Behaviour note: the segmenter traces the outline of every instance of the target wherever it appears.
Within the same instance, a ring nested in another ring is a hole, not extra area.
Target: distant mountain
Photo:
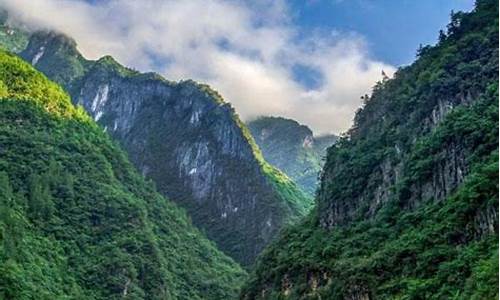
[[[68,95],[58,86],[19,58],[0,50],[0,299],[230,299],[235,297],[245,273],[238,264],[221,252],[191,224],[185,212],[156,192],[152,184],[145,181],[127,160],[126,156],[93,121],[84,110],[73,106]]]
[[[260,117],[247,123],[247,125],[255,140],[261,150],[266,161],[280,169],[299,185],[301,189],[311,196],[314,196],[318,182],[318,176],[323,164],[323,159],[326,155],[326,149],[330,146],[334,144],[338,137],[334,135],[326,135],[318,137],[314,136],[312,131],[306,126],[300,124],[294,120],[278,117]]]
[[[12,52],[17,53],[23,50],[27,46],[29,39],[29,32],[19,26],[11,26],[8,21],[8,13],[0,7],[0,48]]]
[[[499,206],[498,123],[499,46],[498,0],[479,0],[471,13],[453,13],[446,32],[441,32],[438,45],[419,48],[416,62],[397,71],[392,79],[385,79],[377,84],[364,106],[356,115],[354,124],[349,133],[329,149],[316,201],[317,206],[303,223],[284,230],[279,239],[265,250],[241,295],[241,299],[498,299],[499,283],[498,238]]]
[[[71,95],[74,103],[83,107],[105,131],[123,146],[134,165],[148,178],[152,179],[161,193],[186,208],[195,225],[202,229],[223,251],[245,266],[250,266],[261,251],[276,235],[283,226],[299,219],[307,213],[312,203],[289,178],[266,162],[250,134],[233,109],[220,95],[208,86],[191,81],[171,82],[154,73],[140,73],[122,66],[109,56],[93,61],[87,60],[77,51],[75,41],[61,34],[50,32],[37,32],[31,36],[28,46],[20,55],[48,77],[62,85]]]

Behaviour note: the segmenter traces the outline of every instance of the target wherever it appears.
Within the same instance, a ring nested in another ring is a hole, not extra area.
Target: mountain
[[[0,7],[0,47],[8,51],[16,53],[22,51],[27,46],[29,39],[29,32],[21,26],[11,26],[9,22],[8,12]]]
[[[318,176],[323,164],[323,158],[326,154],[326,149],[330,146],[334,144],[338,137],[334,135],[327,135],[315,137],[311,129],[304,125],[299,124],[297,121],[280,117],[260,117],[247,123],[247,125],[255,140],[262,152],[265,160],[285,173],[304,191],[310,196],[314,196],[318,182]]]
[[[218,250],[211,242],[192,225],[185,212],[155,191],[152,184],[145,181],[135,170],[122,151],[82,109],[73,106],[68,95],[59,87],[19,58],[0,50],[0,299],[229,299],[234,297],[245,274],[238,264]]]
[[[263,253],[240,297],[245,299],[498,299],[498,114],[498,1],[480,0],[471,13],[454,13],[446,32],[441,32],[438,45],[419,48],[414,64],[399,69],[392,79],[386,79],[376,85],[371,96],[366,98],[364,107],[356,114],[354,125],[347,134],[329,149],[316,201],[316,207],[303,223],[286,229]]]
[[[123,67],[108,55],[96,61],[86,60],[77,50],[75,41],[61,34],[52,32],[37,32],[31,36],[28,46],[20,55],[51,79],[62,85],[71,96],[75,104],[80,105],[126,150],[131,161],[142,174],[153,181],[160,192],[185,208],[196,226],[200,228],[226,253],[245,266],[250,266],[261,251],[277,234],[282,227],[299,219],[307,213],[312,203],[288,177],[267,163],[247,129],[233,109],[219,94],[208,86],[189,80],[178,82],[171,82],[154,73],[142,73]]]

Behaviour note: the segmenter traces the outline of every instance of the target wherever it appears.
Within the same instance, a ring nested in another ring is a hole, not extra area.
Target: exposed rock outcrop
[[[177,83],[168,81],[153,73],[142,74],[119,65],[112,57],[106,56],[95,62],[86,60],[76,50],[74,41],[60,34],[40,32],[33,35],[26,50],[20,54],[28,61],[36,60],[36,67],[50,77],[62,84],[71,94],[75,104],[82,105],[101,126],[125,148],[132,162],[144,175],[154,181],[159,191],[187,209],[195,225],[204,230],[209,238],[215,241],[222,250],[247,267],[251,265],[264,246],[272,239],[283,225],[304,215],[311,203],[290,180],[262,160],[260,152],[230,104],[224,102],[219,94],[208,87],[190,80]],[[53,66],[63,66],[59,70]]]

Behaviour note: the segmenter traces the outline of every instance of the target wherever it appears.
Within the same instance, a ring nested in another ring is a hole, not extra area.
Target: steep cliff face
[[[397,71],[393,78],[378,83],[362,109],[356,115],[354,125],[348,133],[329,149],[317,198],[317,207],[304,223],[287,229],[278,241],[265,250],[251,279],[243,290],[242,299],[273,299],[281,297],[292,299],[389,299],[393,298],[426,299],[460,298],[493,299],[498,297],[498,1],[478,1],[473,13],[454,13],[446,34],[442,34],[438,45],[420,48],[415,63]]]
[[[326,149],[330,146],[334,144],[338,137],[334,135],[314,136],[310,128],[293,120],[279,117],[260,117],[248,123],[248,127],[262,152],[266,161],[280,169],[299,185],[308,195],[314,196],[318,182],[318,176],[324,162],[323,159],[326,155]]]
[[[153,73],[144,74],[125,68],[108,56],[96,61],[87,61],[76,50],[74,41],[60,34],[41,32],[33,35],[27,48],[20,55],[69,91],[75,103],[83,106],[90,114],[108,133],[122,144],[135,166],[148,178],[153,180],[160,192],[185,207],[196,225],[204,230],[210,239],[214,240],[222,250],[244,265],[249,266],[262,249],[277,233],[282,226],[304,215],[310,206],[310,201],[285,175],[269,166],[262,158],[260,151],[230,105],[222,100],[221,96],[207,86],[189,80],[177,83],[170,82]]]
[[[116,144],[112,142],[82,109],[73,106],[69,97],[63,90],[21,59],[2,50],[0,56],[0,299],[229,299],[235,297],[245,273],[237,263],[224,254],[191,224],[185,212],[160,194],[139,175]]]
[[[449,26],[449,36],[442,39],[438,47],[425,47],[419,50],[419,59],[410,67],[399,70],[393,80],[381,82],[375,87],[371,99],[367,99],[367,105],[356,115],[354,127],[350,131],[348,140],[343,141],[344,146],[363,150],[366,161],[357,160],[358,153],[344,154],[342,149],[332,149],[319,196],[322,225],[328,228],[337,225],[345,225],[357,217],[372,217],[391,197],[398,196],[404,197],[404,206],[415,207],[431,198],[438,201],[446,198],[462,183],[470,168],[472,162],[469,158],[483,141],[479,138],[472,143],[469,138],[463,140],[459,137],[448,137],[427,150],[423,137],[436,132],[448,114],[461,107],[469,107],[477,102],[495,82],[498,56],[495,44],[498,39],[493,29],[475,18],[463,18],[457,13]],[[341,177],[345,178],[346,168],[352,169],[350,178],[366,188],[360,191],[342,188]],[[354,159],[345,162],[346,155]],[[394,191],[399,189],[400,194],[395,196]],[[415,83],[409,83],[410,79],[415,79]],[[421,151],[427,152],[427,158]]]

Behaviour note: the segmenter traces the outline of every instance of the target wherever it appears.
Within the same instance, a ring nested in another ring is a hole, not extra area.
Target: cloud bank
[[[350,127],[355,111],[361,104],[360,96],[369,93],[375,82],[380,79],[382,69],[388,74],[395,72],[393,67],[370,57],[366,44],[362,37],[353,33],[321,30],[304,32],[303,28],[294,24],[292,13],[284,2],[268,0],[251,1],[197,0],[172,1],[150,0],[137,1],[117,0],[98,1],[66,0],[0,0],[0,4],[8,9],[13,18],[37,28],[58,29],[77,40],[79,49],[87,58],[94,59],[110,54],[123,64],[142,71],[157,71],[170,80],[193,79],[208,83],[222,94],[225,99],[233,104],[244,121],[260,115],[274,115],[288,117],[308,125],[317,133],[341,133]],[[306,80],[311,73],[315,81],[312,85]]]

